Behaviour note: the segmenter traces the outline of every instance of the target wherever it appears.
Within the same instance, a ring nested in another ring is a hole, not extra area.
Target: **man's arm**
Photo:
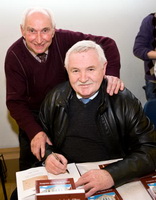
[[[20,58],[17,58],[17,56],[13,51],[9,51],[6,56],[5,63],[6,84],[6,103],[11,115],[16,121],[19,127],[26,132],[30,140],[39,132],[43,130],[35,118],[34,116],[35,114],[37,118],[38,113],[33,114],[28,103],[30,97],[29,93],[28,78],[24,69],[20,61]]]
[[[56,34],[55,38],[59,47],[62,58],[64,59],[66,51],[73,45],[77,42],[79,41],[86,40],[90,40],[94,41],[101,46],[105,53],[106,58],[108,62],[107,68],[106,71],[106,75],[114,76],[119,78],[120,76],[120,66],[121,68],[120,60],[120,56],[118,48],[115,41],[112,39],[108,37],[100,36],[89,34],[85,34],[80,32],[76,32],[72,31],[59,29],[60,30],[56,30]]]
[[[143,111],[141,103],[128,91],[124,90],[122,95],[121,92],[122,99],[120,99],[121,104],[117,104],[115,100],[113,104],[117,106],[117,110],[115,109],[117,121],[119,123],[118,127],[119,135],[123,137],[121,137],[121,143],[124,155],[123,160],[117,161],[119,162],[109,164],[105,168],[112,176],[116,187],[117,187],[125,183],[146,175],[155,171],[156,167],[156,132],[153,126],[150,121],[145,115]]]
[[[28,104],[29,96],[28,91],[29,89],[27,83],[27,77],[23,67],[19,60],[12,51],[8,51],[6,56],[5,63],[6,82],[7,88],[7,96],[6,103],[11,115],[16,121],[19,127],[26,132],[28,136],[30,141],[32,140],[32,145],[31,147],[32,151],[37,158],[40,159],[40,153],[43,157],[44,152],[45,152],[43,144],[45,141],[49,144],[49,141],[46,135],[43,137],[37,137],[42,135],[39,133],[43,130],[42,128],[35,118]],[[36,118],[38,113],[36,113]],[[35,137],[36,133],[38,135]],[[35,143],[36,140],[36,145]]]
[[[140,29],[135,39],[133,50],[134,55],[141,59],[145,61],[151,59],[153,59],[149,52],[151,52],[151,50],[153,55],[153,52],[154,54],[153,49],[154,51],[152,43],[154,39],[153,32],[154,26],[152,24],[153,15],[148,15],[148,16],[144,18],[141,24]]]

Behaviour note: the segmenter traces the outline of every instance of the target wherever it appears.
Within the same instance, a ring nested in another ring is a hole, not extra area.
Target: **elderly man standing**
[[[116,44],[111,38],[80,33],[81,32],[74,32],[66,30],[56,30],[54,20],[50,10],[43,8],[31,8],[26,10],[22,19],[21,28],[22,37],[11,46],[7,52],[5,63],[5,68],[7,88],[7,98],[6,103],[11,115],[16,121],[19,127],[20,158],[20,170],[26,169],[32,166],[34,162],[41,159],[45,153],[45,143],[51,144],[50,142],[38,121],[38,114],[41,103],[47,93],[58,84],[67,80],[67,75],[64,66],[64,58],[67,51],[72,45],[81,40],[92,40],[101,45],[105,52],[108,60],[107,76],[108,82],[107,92],[111,94],[119,92],[117,91],[124,88],[123,82],[119,79],[120,67],[120,56]]]
[[[70,48],[66,54],[65,63],[65,67],[68,73],[69,81],[58,86],[47,95],[41,107],[40,114],[40,120],[45,132],[51,141],[53,145],[46,145],[45,167],[50,172],[54,174],[64,173],[66,169],[67,163],[74,162],[90,162],[99,161],[122,158],[122,160],[107,166],[102,170],[92,170],[82,175],[76,183],[76,187],[83,185],[86,192],[86,197],[90,196],[99,190],[107,189],[113,186],[118,186],[152,172],[156,169],[156,133],[153,126],[145,115],[142,109],[141,104],[135,96],[126,88],[118,93],[111,96],[106,92],[107,85],[107,81],[103,79],[106,69],[107,62],[103,51],[100,46],[92,41],[80,41]],[[52,153],[55,152],[61,162],[56,159]]]

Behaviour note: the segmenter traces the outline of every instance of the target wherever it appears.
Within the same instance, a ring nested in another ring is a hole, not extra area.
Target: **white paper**
[[[39,167],[31,168],[27,170],[16,172],[16,178],[18,194],[18,200],[29,200],[34,199],[35,191],[36,193],[35,186],[35,181],[37,180],[54,179],[73,178],[74,180],[74,182],[76,182],[80,176],[80,175],[74,162],[73,164],[68,164],[67,166],[69,173],[67,173],[56,175],[51,174],[46,171],[45,167]]]

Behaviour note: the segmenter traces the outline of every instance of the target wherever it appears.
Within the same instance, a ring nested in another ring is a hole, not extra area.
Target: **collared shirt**
[[[99,91],[98,90],[95,94],[88,98],[91,100],[92,100],[98,95]],[[76,93],[77,98],[79,99],[83,98],[83,97]]]
[[[28,48],[26,42],[24,38],[23,41],[25,45],[28,50],[32,55],[34,58],[40,62],[41,62],[40,58],[32,51]],[[45,51],[47,52],[43,52],[46,54],[46,60],[48,55],[48,50]]]

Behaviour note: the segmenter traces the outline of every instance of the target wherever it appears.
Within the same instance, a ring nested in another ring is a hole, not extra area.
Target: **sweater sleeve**
[[[27,78],[25,74],[19,59],[18,59],[12,51],[8,51],[6,56],[5,63],[5,68],[7,91],[6,103],[11,115],[16,121],[19,127],[25,131],[28,136],[30,140],[39,132],[42,131],[42,127],[40,125],[37,120],[37,117],[38,113],[33,114],[28,103],[29,99],[28,92]]]
[[[120,77],[120,56],[117,45],[116,44],[114,40],[108,37],[92,35],[93,34],[85,34],[80,32],[76,32],[65,30],[60,29],[56,31],[56,35],[58,40],[58,43],[60,47],[60,51],[62,51],[62,55],[64,54],[63,51],[66,51],[73,45],[77,42],[83,40],[90,40],[94,41],[102,47],[103,49],[108,62],[107,68],[106,70],[106,74],[109,75],[113,76]]]
[[[135,39],[133,50],[134,55],[139,58],[145,61],[149,59],[147,55],[148,52],[152,50],[153,50],[153,48],[152,43],[154,39],[153,35],[153,31],[154,27],[152,24],[153,15],[151,14],[144,18],[141,24],[140,29]]]

